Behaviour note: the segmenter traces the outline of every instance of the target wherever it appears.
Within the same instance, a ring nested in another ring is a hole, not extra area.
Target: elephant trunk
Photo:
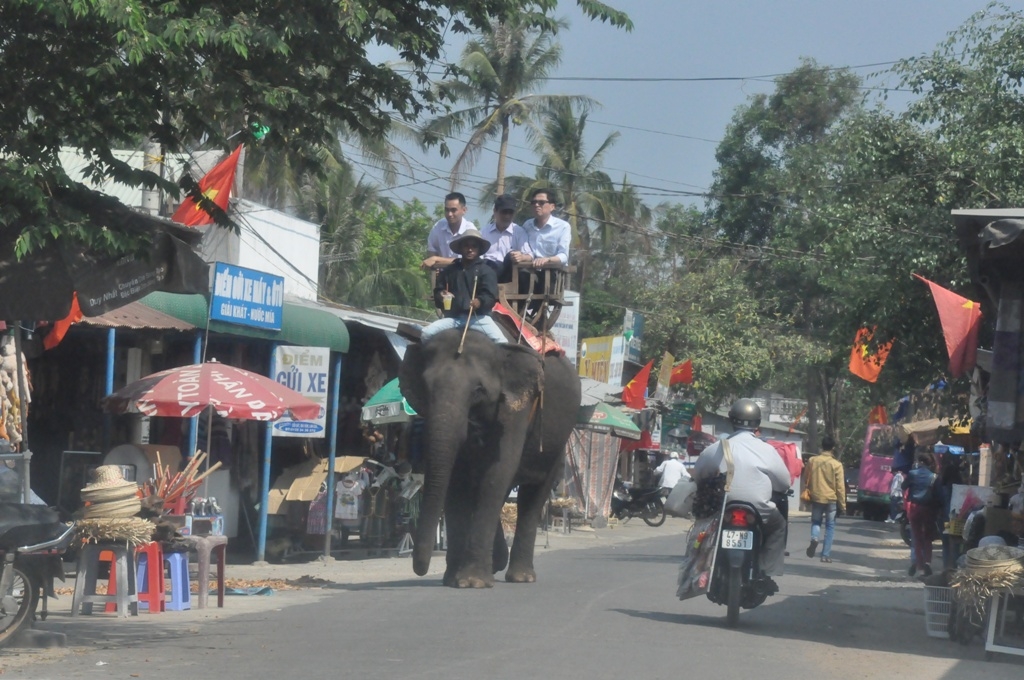
[[[466,425],[464,419],[460,426],[449,419],[435,417],[428,419],[426,433],[427,444],[426,451],[426,465],[419,519],[414,536],[413,567],[416,574],[421,576],[427,573],[434,546],[437,528],[443,508],[457,453],[465,437]]]

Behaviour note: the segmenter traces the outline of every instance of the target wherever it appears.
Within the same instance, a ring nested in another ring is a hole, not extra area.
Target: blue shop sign
[[[280,330],[282,326],[284,286],[283,277],[224,263],[216,262],[210,313],[210,319],[270,330]]]

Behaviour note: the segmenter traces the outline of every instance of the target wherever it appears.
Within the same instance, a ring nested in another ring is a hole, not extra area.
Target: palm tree
[[[438,84],[441,95],[469,105],[434,119],[424,126],[422,133],[424,144],[459,134],[468,129],[473,132],[456,159],[451,172],[451,183],[454,190],[461,176],[474,165],[486,143],[495,137],[500,138],[496,187],[497,194],[505,192],[505,170],[509,137],[512,126],[527,124],[540,107],[558,101],[583,103],[591,101],[584,96],[540,94],[535,92],[561,60],[561,47],[552,40],[553,32],[536,28],[517,18],[503,21],[495,20],[479,39],[470,41],[464,49],[459,65],[459,76]],[[559,19],[554,28],[567,28],[567,22]]]

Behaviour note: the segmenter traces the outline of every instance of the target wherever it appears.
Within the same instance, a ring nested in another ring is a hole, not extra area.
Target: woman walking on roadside
[[[821,439],[821,453],[811,458],[808,463],[807,486],[811,499],[811,540],[806,552],[808,557],[814,557],[821,534],[822,523],[825,523],[824,543],[821,555],[821,562],[832,563],[831,550],[834,534],[837,512],[842,515],[846,508],[846,493],[844,469],[841,463],[835,458],[833,450],[835,446],[834,440],[827,435]]]
[[[941,497],[934,455],[929,451],[917,452],[915,465],[908,473],[902,487],[907,492],[905,505],[912,536],[913,562],[908,571],[910,576],[920,573],[921,577],[931,576],[932,544],[937,532],[936,523],[938,507]]]

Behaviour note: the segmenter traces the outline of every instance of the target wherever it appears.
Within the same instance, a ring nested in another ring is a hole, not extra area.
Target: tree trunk
[[[508,116],[502,117],[502,127],[499,151],[498,162],[496,186],[496,196],[500,196],[504,193],[506,168],[507,152],[510,130],[510,121]]]
[[[808,402],[807,409],[808,426],[807,433],[807,453],[818,453],[819,444],[818,427],[817,398],[817,390],[816,370],[813,366],[809,366],[807,370],[806,397]]]

